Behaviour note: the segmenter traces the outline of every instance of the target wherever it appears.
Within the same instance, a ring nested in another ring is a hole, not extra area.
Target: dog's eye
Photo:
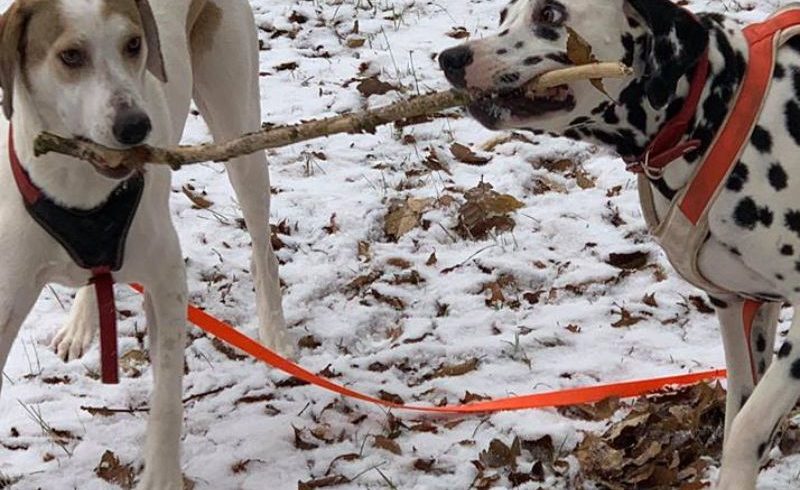
[[[129,56],[134,57],[138,55],[141,51],[142,41],[141,37],[137,36],[130,39],[127,43],[125,47],[125,51]]]
[[[538,13],[536,20],[540,22],[548,24],[554,26],[559,26],[563,23],[565,19],[565,15],[563,11],[553,6],[544,6]]]
[[[61,52],[59,56],[63,64],[67,67],[72,69],[76,69],[84,66],[87,62],[87,57],[85,53],[81,50],[77,49],[68,49]]]

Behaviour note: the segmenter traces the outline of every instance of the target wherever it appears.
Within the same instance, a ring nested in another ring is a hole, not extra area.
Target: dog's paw
[[[50,345],[51,349],[65,362],[81,358],[88,350],[94,338],[94,328],[92,328],[91,322],[69,322],[56,335]]]
[[[285,327],[278,328],[262,327],[259,330],[260,338],[261,342],[267,347],[287,358],[292,359],[296,358],[297,350],[288,332]]]

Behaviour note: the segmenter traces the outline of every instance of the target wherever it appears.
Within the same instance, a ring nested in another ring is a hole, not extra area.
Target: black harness
[[[14,177],[29,215],[52,237],[63,247],[78,266],[91,271],[99,306],[102,374],[103,383],[118,384],[116,313],[113,292],[113,279],[111,272],[120,270],[123,264],[126,240],[142,196],[145,182],[142,174],[138,173],[121,183],[110,195],[104,203],[90,210],[84,210],[64,207],[56,203],[34,184],[20,162],[14,146],[13,130],[9,128],[9,159]]]

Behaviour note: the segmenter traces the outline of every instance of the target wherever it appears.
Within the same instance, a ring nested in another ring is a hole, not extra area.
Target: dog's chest
[[[749,268],[756,272],[768,283],[774,286],[774,290],[765,292],[789,298],[800,297],[800,49],[800,38],[780,49],[771,88],[750,141],[710,212],[710,229],[714,238],[720,241]]]

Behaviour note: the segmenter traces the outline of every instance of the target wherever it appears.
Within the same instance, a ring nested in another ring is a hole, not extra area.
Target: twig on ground
[[[450,108],[468,105],[474,97],[486,94],[469,94],[462,91],[451,90],[416,97],[380,108],[293,125],[276,127],[249,134],[222,144],[207,144],[195,146],[184,146],[174,149],[157,148],[145,145],[128,150],[117,150],[108,148],[90,141],[63,138],[50,133],[44,133],[38,136],[34,144],[34,152],[38,156],[54,152],[74,157],[104,168],[139,167],[145,164],[162,164],[177,169],[185,165],[211,161],[221,162],[261,150],[286,146],[326,136],[344,133],[374,133],[378,126],[405,119],[410,119],[435,113]],[[620,63],[594,63],[554,71],[543,74],[525,87],[528,92],[555,87],[576,81],[609,78],[624,78],[632,75],[632,69]]]

